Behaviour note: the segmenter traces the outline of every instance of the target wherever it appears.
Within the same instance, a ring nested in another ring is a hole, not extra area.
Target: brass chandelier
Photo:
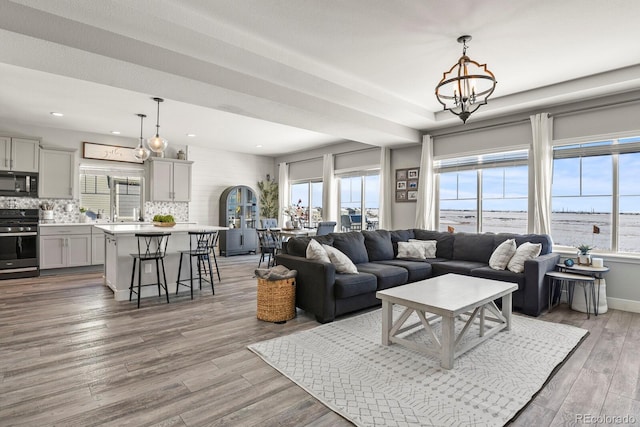
[[[497,82],[493,73],[487,69],[486,64],[480,64],[466,56],[467,42],[473,38],[467,34],[459,37],[457,41],[463,44],[463,52],[457,63],[450,68],[447,72],[443,73],[443,77],[436,87],[435,92],[438,101],[448,110],[459,117],[465,124],[468,117],[481,106],[487,103],[487,100],[494,90]]]

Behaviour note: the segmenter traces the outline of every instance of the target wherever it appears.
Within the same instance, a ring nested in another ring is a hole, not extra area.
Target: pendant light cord
[[[160,102],[162,102],[158,99],[156,99],[157,105],[157,115],[156,132],[156,137],[159,137],[159,126],[160,128],[159,121],[159,110]]]

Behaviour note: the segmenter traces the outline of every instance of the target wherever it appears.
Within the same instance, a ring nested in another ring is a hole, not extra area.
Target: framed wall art
[[[416,202],[417,200],[418,190],[419,168],[414,168],[396,169],[395,174],[395,198],[396,202]]]

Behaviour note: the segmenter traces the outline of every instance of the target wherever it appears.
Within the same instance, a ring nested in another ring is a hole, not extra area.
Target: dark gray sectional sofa
[[[276,256],[276,263],[298,271],[296,295],[296,306],[315,315],[317,320],[322,323],[333,321],[337,316],[381,304],[375,296],[376,291],[401,285],[448,273],[453,273],[517,283],[519,289],[513,293],[513,308],[529,316],[538,316],[548,306],[548,288],[544,282],[546,272],[553,270],[561,255],[552,253],[552,241],[549,235],[537,235],[453,233],[414,229],[391,231],[383,230],[340,233],[332,233],[322,236],[292,238],[285,244],[282,252]],[[495,270],[489,267],[488,262],[495,248],[501,243],[513,237],[518,246],[524,242],[541,243],[543,248],[539,257],[525,262],[524,273],[514,273],[508,270]],[[357,267],[358,274],[338,274],[333,264],[305,259],[306,248],[311,238],[332,246],[346,254]],[[398,259],[398,242],[410,239],[437,240],[436,259]]]

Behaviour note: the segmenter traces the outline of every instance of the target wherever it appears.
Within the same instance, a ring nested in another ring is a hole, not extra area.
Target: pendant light
[[[167,140],[159,136],[159,113],[160,103],[164,101],[164,99],[155,97],[153,100],[157,102],[157,114],[156,135],[152,138],[147,139],[147,144],[150,150],[156,153],[162,153],[166,148],[168,144]]]
[[[488,70],[486,64],[481,64],[472,60],[466,55],[467,43],[473,38],[467,34],[459,37],[457,41],[463,45],[462,55],[456,64],[443,74],[443,78],[438,84],[435,91],[438,101],[443,105],[445,110],[449,110],[456,115],[465,123],[469,116],[481,106],[485,104],[493,92],[497,84],[494,74]]]
[[[141,120],[141,128],[139,145],[134,149],[134,156],[138,159],[143,161],[149,158],[150,154],[149,150],[143,146],[144,139],[143,136],[143,121],[146,115],[142,114],[136,114]]]

